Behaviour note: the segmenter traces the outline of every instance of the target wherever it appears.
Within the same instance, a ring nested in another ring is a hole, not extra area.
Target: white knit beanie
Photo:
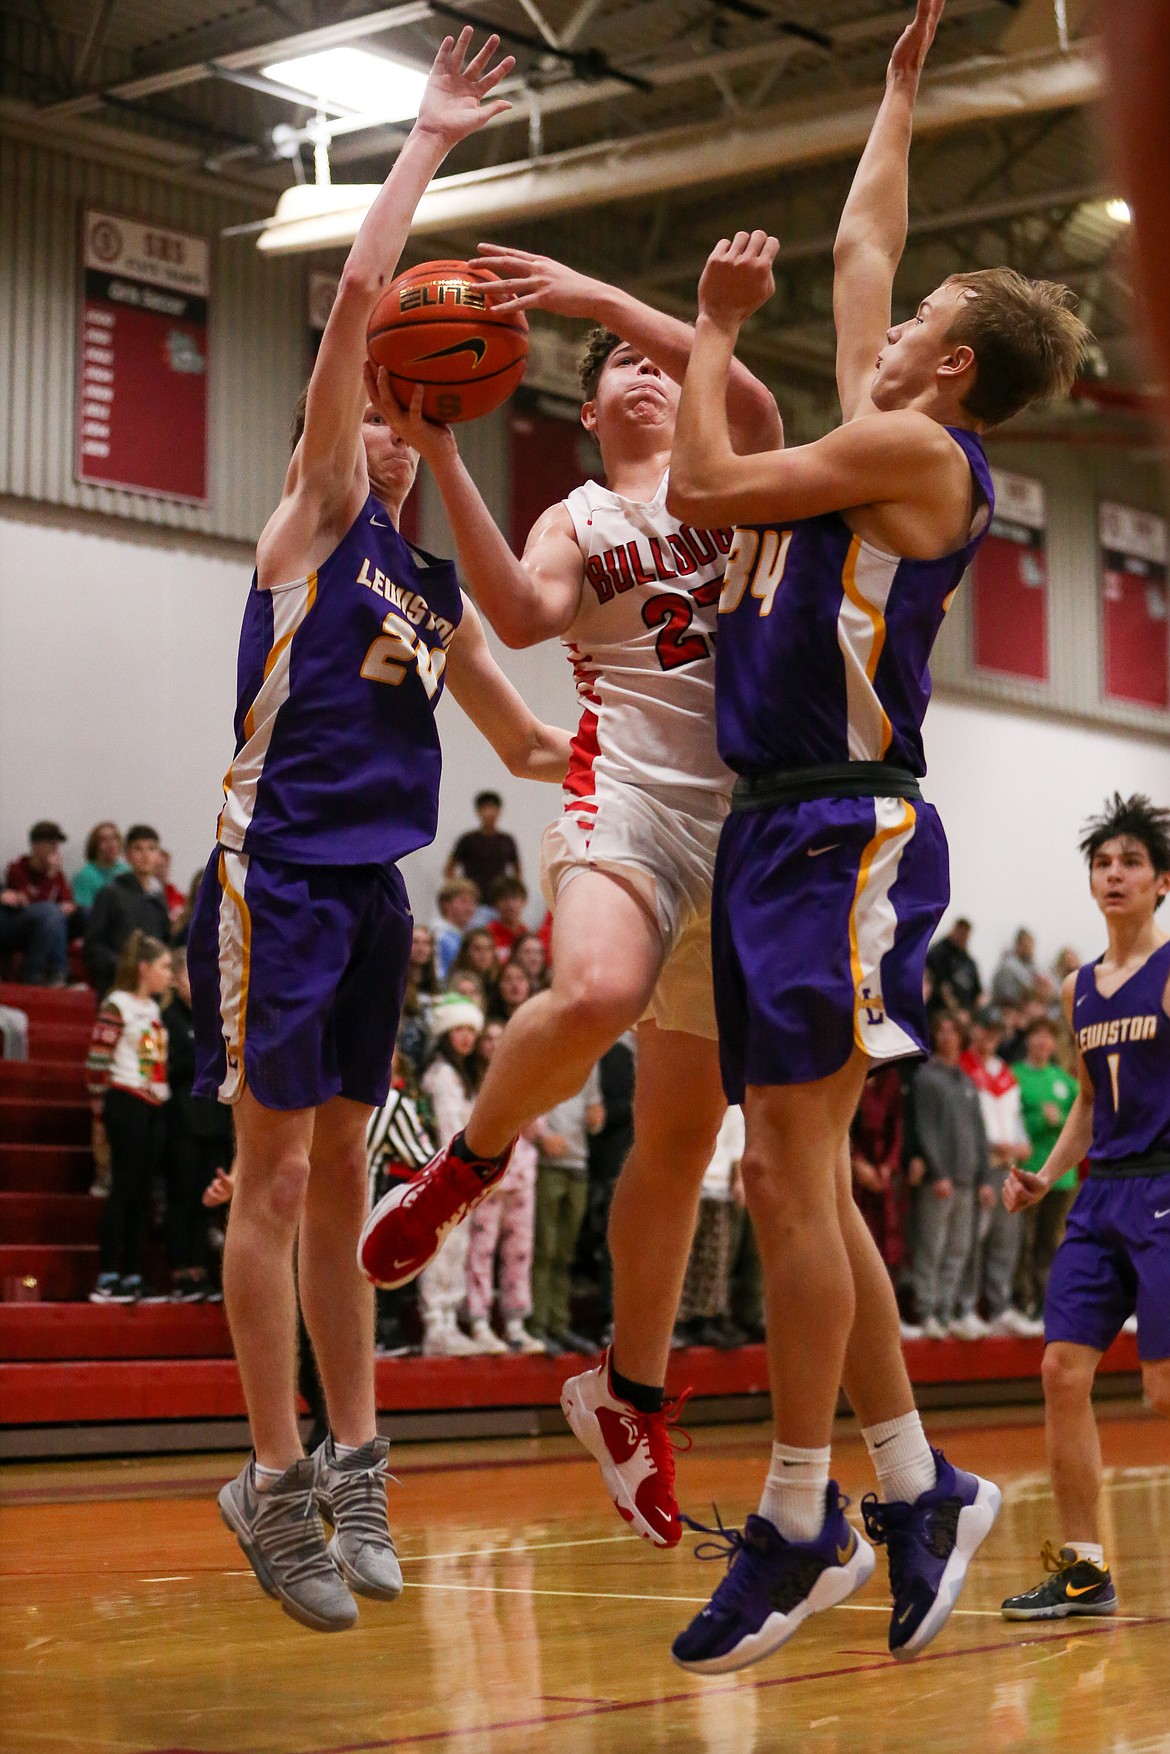
[[[430,1020],[430,1030],[436,1040],[455,1028],[470,1026],[479,1034],[483,1031],[485,1020],[482,1011],[472,1000],[459,993],[448,993],[439,997],[432,1010]]]

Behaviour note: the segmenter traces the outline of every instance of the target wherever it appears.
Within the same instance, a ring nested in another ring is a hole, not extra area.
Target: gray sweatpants
[[[1002,1202],[1002,1189],[1009,1172],[1002,1168],[992,1168],[990,1184],[995,1191],[995,1204],[989,1209],[979,1206],[977,1216],[974,1241],[959,1292],[959,1314],[966,1314],[975,1309],[981,1293],[985,1300],[988,1318],[993,1321],[1010,1306],[1021,1240],[1022,1214],[1008,1212]]]
[[[933,1316],[946,1325],[957,1313],[959,1288],[972,1250],[976,1196],[974,1187],[955,1187],[948,1197],[938,1197],[929,1184],[923,1184],[917,1193],[913,1279],[918,1320],[922,1322]]]

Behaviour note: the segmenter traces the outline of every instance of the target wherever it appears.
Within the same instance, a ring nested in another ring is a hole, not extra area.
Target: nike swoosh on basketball
[[[807,856],[814,858],[828,852],[836,849],[840,843],[834,843],[815,849],[811,848],[807,849]]]
[[[475,363],[472,369],[477,369],[486,354],[487,343],[482,337],[471,336],[416,358],[410,363],[415,364],[456,356],[464,352],[471,352],[475,357]]]

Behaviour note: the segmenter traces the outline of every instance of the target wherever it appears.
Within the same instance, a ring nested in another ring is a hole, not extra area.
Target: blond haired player
[[[506,644],[517,649],[559,636],[571,661],[582,707],[561,819],[546,832],[542,859],[546,894],[554,909],[552,987],[523,1007],[503,1036],[466,1130],[412,1183],[380,1203],[366,1225],[359,1258],[371,1278],[401,1284],[425,1267],[447,1234],[502,1175],[511,1142],[523,1125],[580,1089],[595,1062],[627,1028],[639,1025],[634,1145],[613,1198],[609,1237],[614,1266],[614,1342],[602,1366],[566,1383],[563,1405],[574,1429],[598,1460],[617,1507],[643,1537],[670,1547],[680,1536],[663,1388],[672,1330],[695,1221],[699,1189],[725,1107],[719,1074],[709,948],[710,875],[731,784],[714,743],[714,623],[731,531],[692,529],[665,506],[676,410],[692,339],[690,327],[545,258],[483,246],[483,263],[511,282],[501,299],[598,321],[584,357],[582,425],[600,444],[606,484],[588,482],[540,517],[517,560],[463,465],[451,431],[422,420],[418,393],[409,411],[395,402],[383,373],[369,391],[393,426],[428,461],[443,496],[465,579],[484,614]],[[738,364],[729,379],[726,412],[741,452],[775,447],[783,435],[772,394]]]

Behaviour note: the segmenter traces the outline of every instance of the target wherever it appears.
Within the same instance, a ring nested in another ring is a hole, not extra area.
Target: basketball
[[[523,377],[528,349],[528,324],[522,312],[497,314],[487,306],[483,285],[500,278],[484,268],[455,259],[424,263],[396,277],[375,307],[367,332],[368,355],[373,365],[387,369],[397,398],[408,403],[416,383],[426,385],[422,411],[427,418],[451,424],[471,420],[487,414],[507,399]]]

